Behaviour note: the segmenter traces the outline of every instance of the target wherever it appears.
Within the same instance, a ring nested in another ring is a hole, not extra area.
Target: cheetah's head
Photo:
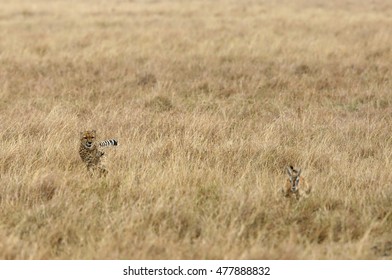
[[[84,131],[80,132],[80,136],[81,144],[88,149],[91,149],[95,140],[96,135],[96,131],[95,130],[91,130],[89,131]]]

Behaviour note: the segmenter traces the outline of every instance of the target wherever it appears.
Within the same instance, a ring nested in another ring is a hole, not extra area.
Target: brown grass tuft
[[[167,97],[161,96],[157,96],[145,102],[145,108],[151,109],[152,111],[159,112],[170,111],[173,107],[172,102]]]
[[[53,172],[37,172],[32,179],[31,184],[28,184],[28,199],[33,202],[37,203],[42,202],[46,202],[51,200],[55,194],[56,190],[60,185],[58,176]]]

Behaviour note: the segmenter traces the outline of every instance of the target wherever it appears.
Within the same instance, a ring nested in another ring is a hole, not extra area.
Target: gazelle
[[[311,191],[311,187],[306,183],[305,178],[301,176],[301,169],[294,169],[291,165],[286,168],[289,178],[288,178],[284,187],[282,191],[285,197],[292,197],[294,196],[297,200],[301,196],[305,194],[307,196]]]

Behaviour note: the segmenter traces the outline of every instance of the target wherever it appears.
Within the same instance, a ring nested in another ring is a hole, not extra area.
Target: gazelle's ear
[[[287,166],[289,167],[286,167],[287,172],[290,177],[292,176],[292,172],[293,168],[292,166]]]
[[[299,169],[297,175],[299,177],[301,173],[301,169]]]

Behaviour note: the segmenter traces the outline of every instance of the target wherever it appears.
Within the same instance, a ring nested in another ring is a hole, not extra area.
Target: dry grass
[[[0,214],[0,259],[371,259],[392,258],[392,94],[392,5],[388,0],[332,1],[315,0],[285,1],[226,0],[212,1],[157,0],[153,1],[80,1],[19,0],[2,3],[0,14]],[[77,152],[79,130],[96,129],[101,139],[116,137],[121,146],[106,151],[109,174],[106,178],[89,178]],[[287,178],[284,169],[287,164],[299,165],[314,191],[309,198],[296,202],[284,199],[277,192]]]

